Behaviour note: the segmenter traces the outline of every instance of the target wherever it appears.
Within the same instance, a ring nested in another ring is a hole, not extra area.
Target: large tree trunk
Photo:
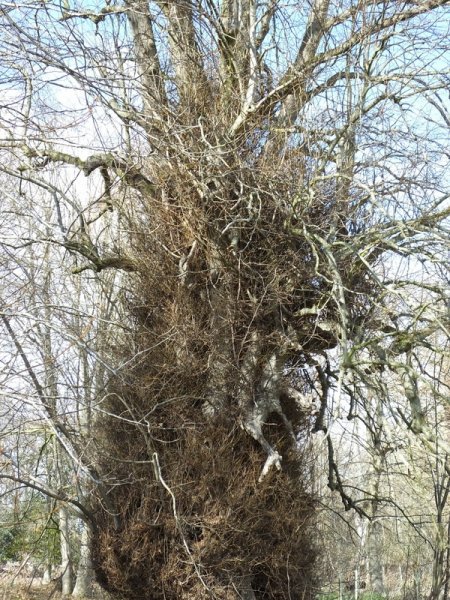
[[[89,527],[86,523],[82,523],[82,530],[80,542],[80,555],[75,584],[72,594],[74,597],[81,598],[92,598],[93,571],[91,553],[92,553],[91,532]]]
[[[314,595],[315,551],[312,530],[315,508],[301,447],[312,424],[303,399],[321,396],[321,409],[313,430],[327,433],[330,488],[339,491],[346,508],[362,508],[351,498],[338,469],[326,420],[340,396],[362,409],[361,420],[370,415],[366,389],[375,389],[388,357],[393,378],[403,373],[408,407],[402,416],[406,426],[419,435],[425,426],[413,364],[396,358],[427,342],[443,325],[445,289],[410,281],[433,308],[403,307],[400,320],[393,309],[406,294],[404,266],[397,282],[380,265],[414,256],[410,263],[428,264],[437,282],[442,276],[436,256],[447,256],[445,185],[430,187],[432,181],[446,181],[444,167],[428,164],[439,148],[418,141],[431,125],[427,120],[404,136],[394,135],[419,91],[430,84],[419,103],[434,102],[445,119],[438,140],[448,126],[437,90],[448,85],[439,71],[433,81],[431,65],[422,83],[409,44],[415,23],[450,0],[395,2],[313,0],[309,3],[248,0],[128,0],[102,3],[43,3],[7,3],[15,8],[0,11],[6,78],[23,101],[2,106],[8,128],[1,145],[8,158],[0,167],[17,178],[27,194],[40,185],[52,207],[49,219],[30,209],[9,212],[27,215],[26,240],[15,241],[17,250],[40,241],[76,256],[73,273],[118,269],[134,273],[119,283],[127,314],[102,352],[88,353],[86,363],[116,356],[106,391],[101,384],[92,395],[99,422],[86,424],[58,411],[71,406],[74,398],[59,398],[50,332],[44,358],[51,367],[44,387],[33,377],[40,404],[78,466],[84,464],[94,482],[95,567],[107,587],[127,598],[176,600],[208,598],[283,600]],[[64,594],[72,591],[68,517],[61,508],[61,550],[64,566]],[[58,176],[60,167],[92,178],[87,186],[96,196],[74,203],[77,188]],[[73,344],[85,348],[93,336],[90,323],[60,345],[69,362]],[[55,100],[65,73],[77,90],[66,114]],[[396,35],[406,50],[391,60]],[[373,585],[381,590],[379,565],[374,563]],[[404,337],[400,328],[409,322],[415,325]],[[92,410],[87,396],[86,415]]]

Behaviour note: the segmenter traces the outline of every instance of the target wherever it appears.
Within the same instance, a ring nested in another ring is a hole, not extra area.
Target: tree
[[[2,8],[5,104],[2,110],[4,173],[14,178],[15,218],[30,225],[23,240],[6,241],[13,254],[41,244],[66,250],[65,264],[81,277],[93,271],[101,281],[110,269],[122,271],[122,296],[129,313],[106,354],[116,357],[107,393],[97,400],[100,413],[88,456],[78,433],[52,414],[48,415],[97,486],[97,500],[86,501],[84,514],[93,527],[97,572],[106,586],[129,597],[286,598],[313,592],[314,552],[311,529],[314,511],[301,442],[309,429],[327,434],[329,486],[340,494],[345,506],[366,514],[342,480],[327,421],[341,409],[377,433],[366,394],[368,389],[395,419],[429,445],[435,440],[421,404],[421,391],[434,380],[419,361],[418,347],[441,354],[437,338],[448,331],[448,156],[445,147],[448,116],[442,95],[449,85],[444,36],[447,0],[359,2],[316,0],[310,3],[247,0],[113,1],[88,4],[12,2]],[[46,220],[31,217],[42,211],[28,200],[40,188],[52,212]],[[402,382],[406,403],[393,399],[388,382]],[[79,174],[84,174],[96,195],[85,200]],[[312,398],[320,405],[313,419]]]
[[[337,597],[339,582],[345,582],[350,589],[359,583],[353,573],[360,574],[361,591],[379,596],[411,598],[445,598],[446,593],[448,544],[448,468],[446,471],[448,430],[446,415],[448,410],[447,393],[442,394],[439,378],[435,378],[430,390],[422,389],[421,398],[426,420],[433,432],[435,445],[433,449],[419,436],[404,428],[402,420],[396,422],[388,413],[383,417],[377,397],[367,390],[366,402],[372,402],[372,421],[369,428],[362,423],[363,414],[351,422],[344,417],[335,419],[333,426],[335,439],[340,438],[335,448],[339,461],[342,482],[355,501],[361,504],[369,515],[369,519],[362,519],[355,513],[345,514],[329,490],[321,493],[322,514],[321,525],[328,533],[324,549],[330,589]],[[423,349],[420,353],[420,362],[429,374],[438,373],[443,382],[448,376],[448,364]],[[390,399],[402,406],[403,389],[396,390],[391,382]],[[315,461],[324,460],[323,451]],[[440,344],[445,348],[445,339]]]
[[[93,359],[106,343],[105,324],[114,322],[114,277],[105,277],[98,287],[86,284],[83,276],[74,281],[60,266],[65,259],[61,250],[47,245],[43,249],[25,244],[23,250],[13,254],[6,252],[2,266],[4,281],[1,321],[8,336],[1,355],[3,372],[2,391],[7,400],[2,407],[1,430],[2,443],[0,480],[14,483],[13,493],[25,486],[37,497],[47,496],[47,503],[38,520],[39,528],[34,534],[39,543],[22,536],[15,545],[16,552],[32,555],[35,566],[44,568],[44,582],[50,583],[52,569],[58,561],[63,593],[69,594],[73,586],[73,569],[77,562],[77,578],[73,592],[74,596],[90,597],[92,573],[90,562],[90,525],[73,527],[76,521],[90,521],[87,499],[92,489],[93,466],[89,456],[93,442],[91,433],[95,396],[103,393],[107,363]],[[40,196],[34,218],[44,221],[51,218],[44,200]],[[24,239],[27,223],[25,218],[13,223],[20,238]],[[61,549],[56,555],[54,547],[55,516],[59,513],[55,520]],[[19,208],[13,204],[8,206],[12,221]],[[29,501],[27,494],[21,503],[26,506]],[[25,217],[26,208],[23,204],[21,217]],[[18,501],[13,497],[15,507]]]

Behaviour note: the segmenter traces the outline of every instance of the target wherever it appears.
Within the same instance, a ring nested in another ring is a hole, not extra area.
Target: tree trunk
[[[44,570],[42,578],[42,584],[46,585],[50,583],[52,578],[53,556],[54,554],[52,546],[48,540],[45,554],[44,563]],[[49,519],[52,510],[52,501],[48,496],[46,499],[47,513]],[[49,469],[48,476],[48,481],[49,485],[53,484],[51,483],[51,469]]]
[[[69,516],[67,508],[65,505],[61,505],[59,510],[60,545],[61,549],[62,591],[63,596],[71,595],[73,584],[73,569],[69,537]]]
[[[376,520],[370,524],[367,541],[368,559],[369,574],[371,589],[371,591],[377,594],[383,595],[385,594],[383,570],[382,534],[382,527],[380,521]]]
[[[49,584],[51,582],[52,572],[52,565],[49,563],[44,566],[44,572],[42,578],[42,584],[45,585]]]
[[[84,522],[81,535],[80,558],[77,572],[75,585],[72,594],[74,597],[81,598],[92,598],[92,588],[93,572],[91,556],[91,532],[89,527]]]

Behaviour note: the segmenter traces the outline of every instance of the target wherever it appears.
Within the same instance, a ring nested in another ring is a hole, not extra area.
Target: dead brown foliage
[[[97,570],[105,586],[129,598],[188,599],[213,597],[225,600],[239,599],[250,581],[257,600],[280,600],[311,595],[314,584],[314,501],[308,490],[307,459],[296,445],[286,423],[286,418],[297,434],[306,430],[310,420],[285,390],[284,385],[309,386],[299,380],[299,367],[338,342],[338,330],[320,324],[340,321],[340,303],[333,297],[336,277],[342,277],[348,308],[358,314],[365,308],[357,304],[360,295],[348,292],[365,287],[364,270],[350,255],[341,257],[338,273],[318,240],[323,224],[332,222],[337,236],[347,236],[353,209],[350,202],[344,212],[335,200],[333,189],[323,189],[312,203],[293,208],[301,186],[298,156],[285,157],[275,165],[250,163],[256,149],[231,152],[215,167],[197,140],[191,139],[189,148],[192,164],[150,174],[160,187],[160,198],[142,199],[140,221],[135,223],[133,242],[139,266],[128,301],[133,334],[117,348],[128,365],[111,384],[104,407],[110,415],[97,424],[102,456],[100,468],[110,486],[107,505],[103,497],[98,509]],[[261,483],[257,483],[267,455],[242,427],[263,393],[269,362],[275,359],[283,413],[265,415],[264,438],[283,455],[283,472],[272,471]],[[213,404],[214,416],[206,409]]]
[[[111,519],[104,512],[96,554],[99,558],[98,568],[111,588],[131,598],[238,598],[239,581],[251,574],[257,598],[287,599],[287,590],[302,592],[310,586],[315,557],[312,535],[314,503],[311,497],[302,487],[300,478],[287,473],[276,474],[259,484],[258,479],[261,467],[261,453],[256,444],[241,429],[231,428],[224,423],[212,425],[205,422],[187,423],[183,426],[165,422],[165,441],[154,444],[160,454],[161,473],[172,492],[177,503],[156,479],[152,465],[122,465],[122,485],[118,485],[114,493],[114,503],[120,512],[121,529],[115,530]],[[123,449],[125,455],[130,456],[130,445],[123,446],[123,440],[130,435],[120,425],[116,432],[116,447],[113,460],[119,460],[117,448]]]

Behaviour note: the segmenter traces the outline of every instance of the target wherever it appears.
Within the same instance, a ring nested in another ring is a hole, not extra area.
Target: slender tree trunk
[[[73,584],[73,569],[69,537],[69,516],[67,508],[65,505],[61,505],[59,511],[59,522],[60,534],[61,556],[62,580],[62,592],[63,596],[71,595]]]
[[[448,600],[449,596],[450,572],[450,516],[447,526],[447,540],[446,559],[445,582],[443,600]]]
[[[48,562],[44,567],[44,572],[42,578],[42,584],[45,585],[49,584],[51,580],[52,574],[52,565]]]
[[[92,586],[93,574],[91,554],[92,549],[91,540],[91,531],[87,524],[83,523],[83,527],[81,535],[80,558],[77,572],[75,585],[72,594],[74,597],[81,598],[92,598]]]
[[[51,582],[52,574],[53,561],[52,561],[54,553],[53,550],[52,545],[47,537],[47,545],[45,558],[44,571],[42,578],[42,582],[45,586]],[[52,511],[52,503],[51,499],[47,496],[46,500],[48,519]],[[48,469],[48,481],[50,486],[52,484],[51,479],[51,469]]]
[[[382,534],[383,535],[381,524],[377,519],[370,524],[369,529],[367,543],[369,575],[370,579],[371,591],[377,594],[383,595],[385,594],[383,570]]]
[[[371,502],[371,520],[368,527],[367,548],[369,579],[372,592],[384,596],[385,594],[383,560],[383,527],[379,517],[380,506],[379,497],[383,470],[386,468],[384,455],[381,451],[381,441],[384,424],[383,405],[377,398],[374,398],[375,404],[375,415],[374,428],[371,433],[373,448],[372,466],[373,470],[373,474],[371,486],[371,492],[373,500]]]

